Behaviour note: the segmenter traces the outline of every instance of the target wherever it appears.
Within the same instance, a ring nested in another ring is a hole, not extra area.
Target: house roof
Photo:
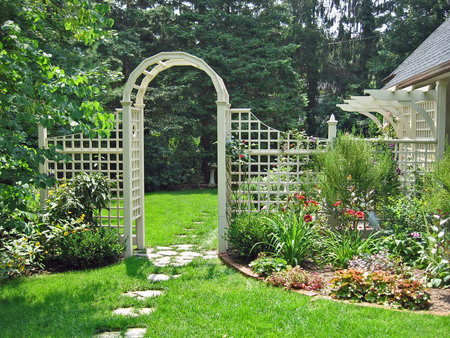
[[[450,19],[447,19],[444,23],[435,30],[428,38],[383,81],[385,84],[384,89],[393,87],[402,88],[419,83],[443,73],[450,72]]]

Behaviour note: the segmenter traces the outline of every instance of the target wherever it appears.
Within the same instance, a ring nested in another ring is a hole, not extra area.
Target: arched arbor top
[[[217,93],[217,101],[229,103],[229,95],[222,79],[206,62],[199,58],[185,52],[163,52],[146,59],[131,73],[123,91],[123,102],[131,102],[131,97],[133,90],[137,90],[136,97],[136,104],[143,104],[145,93],[150,82],[162,71],[175,66],[192,66],[205,72],[211,79]],[[138,82],[142,78],[139,84]]]

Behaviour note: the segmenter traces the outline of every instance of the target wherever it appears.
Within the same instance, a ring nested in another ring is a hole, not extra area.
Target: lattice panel
[[[131,113],[132,136],[131,147],[131,194],[132,200],[131,204],[132,208],[132,219],[135,220],[141,216],[141,186],[140,182],[141,164],[141,135],[143,128],[143,119],[141,109],[136,108],[132,108]]]
[[[399,171],[399,178],[405,190],[414,193],[416,188],[416,182],[420,180],[421,176],[431,169],[432,164],[436,161],[436,141],[409,141],[395,140],[390,144],[393,148],[394,158],[396,160]]]
[[[328,140],[286,133],[269,127],[260,121],[248,110],[231,109],[231,140],[228,147],[229,154],[233,152],[231,148],[239,148],[241,153],[232,153],[229,165],[232,208],[236,211],[255,211],[282,202],[288,195],[316,183],[316,174],[314,164],[311,157],[326,144]]]
[[[429,127],[426,121],[423,116],[418,113],[407,106],[402,106],[402,113],[412,130],[412,137],[424,139],[425,138],[431,139],[433,136]],[[429,101],[425,102],[418,103],[430,116],[435,123],[436,119],[436,101]],[[409,137],[404,129],[401,136],[406,137]]]
[[[92,173],[93,172],[100,172],[107,176],[113,183],[113,187],[111,191],[111,200],[109,203],[109,210],[102,210],[101,224],[119,228],[123,226],[123,157],[122,140],[123,136],[122,129],[122,113],[121,109],[117,109],[115,113],[114,127],[109,138],[103,138],[97,137],[92,139],[80,133],[54,137],[48,137],[46,142],[48,146],[60,146],[59,152],[69,156],[72,160],[69,162],[58,162],[47,160],[46,165],[46,170],[49,175],[54,175],[59,182],[69,179],[82,172]]]

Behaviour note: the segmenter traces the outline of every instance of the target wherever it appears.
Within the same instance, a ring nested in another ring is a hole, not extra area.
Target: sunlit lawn
[[[2,284],[0,291],[0,337],[88,337],[104,331],[125,331],[129,327],[148,327],[147,337],[387,337],[448,337],[450,326],[450,317],[358,306],[326,300],[314,300],[305,296],[264,285],[260,282],[245,277],[225,266],[218,260],[197,260],[187,266],[179,268],[159,268],[154,266],[145,258],[133,257],[119,264],[101,269],[50,275],[39,275],[14,279]],[[191,243],[206,248],[214,247],[216,243],[217,196],[215,191],[201,191],[153,193],[146,196],[146,216],[147,246],[166,245],[178,243]],[[155,307],[156,312],[135,318],[112,315],[112,311],[119,307]],[[150,289],[163,289],[165,296],[140,301],[123,296],[123,292]],[[181,274],[181,277],[157,284],[150,284],[147,280],[148,274],[154,273]],[[193,237],[178,238],[179,234],[198,235]]]

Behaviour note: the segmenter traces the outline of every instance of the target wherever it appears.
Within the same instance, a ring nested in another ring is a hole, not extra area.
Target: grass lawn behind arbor
[[[327,300],[315,300],[305,296],[275,288],[247,278],[221,264],[219,260],[197,260],[187,266],[179,268],[166,267],[162,268],[155,267],[145,258],[132,257],[121,263],[101,269],[17,278],[2,283],[0,290],[0,337],[88,337],[104,331],[124,331],[130,327],[148,327],[148,337],[272,337],[430,337],[447,337],[450,326],[450,317],[358,306]],[[204,248],[210,248],[217,244],[217,196],[214,191],[155,192],[146,196],[147,215],[147,245],[151,246],[184,243],[196,244]],[[155,307],[156,312],[136,318],[116,316],[111,312],[118,307]],[[158,288],[165,292],[164,296],[141,301],[123,296],[123,292]],[[180,278],[152,285],[146,280],[149,273],[181,274]],[[185,231],[198,236],[194,238],[181,238],[174,236]]]

